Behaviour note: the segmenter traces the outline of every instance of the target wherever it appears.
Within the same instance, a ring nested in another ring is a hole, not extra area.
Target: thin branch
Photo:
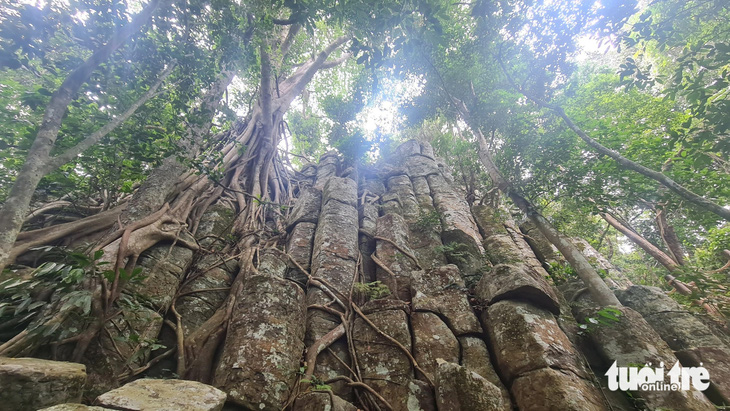
[[[703,208],[712,212],[730,222],[730,210],[719,205],[710,200],[696,194],[662,173],[650,169],[625,157],[618,152],[602,145],[597,141],[586,134],[581,128],[577,126],[565,112],[562,107],[549,103],[532,95],[516,84],[510,75],[509,75],[500,54],[498,60],[504,74],[510,84],[519,92],[538,105],[551,110],[561,117],[567,126],[574,132],[590,147],[600,154],[605,155],[611,158],[621,165],[646,177],[656,181],[673,191],[681,197]]]
[[[140,107],[152,98],[160,94],[156,91],[172,72],[176,65],[171,63],[149,90],[141,97],[131,105],[128,109],[101,128],[84,139],[73,147],[68,149],[63,153],[50,159],[44,168],[44,173],[48,173],[69,162],[77,156],[98,142],[122,123],[131,117],[136,111]]]

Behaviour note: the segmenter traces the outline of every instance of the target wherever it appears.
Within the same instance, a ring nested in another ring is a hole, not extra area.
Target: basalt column
[[[474,212],[484,237],[484,247],[492,266],[481,279],[476,290],[477,296],[489,305],[482,315],[482,320],[487,329],[500,373],[509,387],[518,407],[523,409],[596,410],[607,409],[598,389],[591,383],[591,375],[584,364],[582,358],[560,326],[556,317],[560,314],[560,302],[557,294],[549,282],[547,274],[523,240],[510,234],[517,229],[506,211],[497,206],[476,206]]]
[[[322,191],[321,209],[313,242],[311,265],[311,276],[316,278],[319,284],[310,283],[307,289],[307,323],[306,342],[308,348],[339,325],[342,321],[341,315],[336,313],[344,313],[358,266],[359,248],[358,238],[357,181],[347,177],[339,177],[339,160],[333,153],[323,156],[318,169],[315,189],[321,187]],[[351,375],[346,365],[351,363],[347,342],[343,338],[330,345],[327,350],[319,355],[313,375],[323,381],[338,377]],[[348,400],[352,398],[351,390],[341,382],[333,384],[334,392]]]
[[[397,410],[424,409],[467,410],[473,409],[494,410],[511,409],[511,400],[492,366],[481,326],[468,301],[467,284],[476,282],[483,271],[481,238],[467,204],[449,182],[451,178],[434,157],[431,146],[411,140],[404,144],[378,168],[378,175],[384,183],[385,192],[380,196],[380,215],[374,224],[375,251],[372,255],[377,280],[391,291],[388,296],[375,298],[364,306],[372,322],[381,330],[388,330],[401,346],[395,346],[363,321],[356,321],[356,348],[357,354],[363,353],[361,364],[363,375]],[[410,352],[414,361],[409,360],[403,349]],[[369,225],[373,218],[363,218]],[[365,210],[361,213],[366,217],[371,214]],[[372,233],[372,227],[368,225],[367,232]]]

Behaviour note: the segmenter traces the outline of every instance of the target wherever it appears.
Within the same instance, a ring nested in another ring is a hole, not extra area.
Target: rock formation
[[[212,363],[213,374],[195,377],[213,386],[179,380],[137,380],[98,397],[92,405],[117,409],[185,409],[221,409],[224,392],[230,409],[263,410],[353,410],[364,407],[399,411],[432,410],[597,410],[642,408],[711,409],[711,402],[698,391],[651,394],[634,392],[635,403],[618,393],[607,392],[604,374],[610,362],[677,361],[688,366],[704,363],[712,375],[712,389],[706,394],[718,404],[730,401],[728,349],[716,336],[659,290],[634,286],[617,293],[623,304],[620,326],[594,329],[587,338],[580,335],[578,325],[598,311],[578,285],[558,291],[546,270],[546,260],[559,258],[535,234],[526,235],[499,202],[470,208],[429,145],[410,140],[376,166],[353,168],[332,151],[297,173],[296,202],[280,211],[280,236],[257,251],[256,269],[243,270],[223,252],[235,213],[223,202],[209,208],[194,232],[197,243],[206,249],[195,253],[177,244],[158,244],[139,259],[147,278],[126,288],[125,296],[135,303],[122,310],[93,343],[84,361],[88,373],[86,401],[137,376],[169,374],[176,366],[174,355],[162,355],[141,342],[159,339],[171,348],[184,341],[213,338],[196,330],[222,310],[231,313],[221,348],[205,353],[185,353]],[[40,365],[33,359],[0,359],[0,396],[19,410],[68,403],[51,409],[102,409],[71,404],[81,401],[81,387],[86,376],[82,365]],[[235,279],[243,286],[233,304],[226,296]],[[33,398],[21,393],[35,391]]]

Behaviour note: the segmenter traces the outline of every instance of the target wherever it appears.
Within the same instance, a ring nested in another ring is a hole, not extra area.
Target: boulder
[[[442,174],[435,174],[427,177],[430,189],[436,208],[440,214],[444,233],[455,231],[463,234],[460,238],[470,243],[469,246],[475,248],[480,253],[484,251],[481,244],[482,239],[467,203],[462,197],[455,192],[452,186]]]
[[[314,372],[314,376],[323,380],[327,380],[340,375],[348,375],[348,369],[341,363],[350,364],[349,351],[345,339],[340,339],[328,347],[329,349],[319,354]],[[340,317],[318,309],[308,309],[306,315],[305,346],[310,346],[340,324]],[[306,296],[307,306],[328,304],[332,299],[320,289],[310,285]],[[333,393],[349,400],[352,390],[343,382],[336,382],[331,384]],[[335,304],[332,308],[338,309],[340,307]]]
[[[342,177],[331,177],[324,187],[322,194],[322,206],[326,206],[330,201],[334,200],[351,206],[352,207],[357,207],[358,198],[357,197],[357,183],[351,179]]]
[[[422,141],[421,143],[420,141],[421,149],[421,154],[424,156],[431,158],[435,158],[435,156],[433,148],[428,142]]]
[[[103,407],[118,409],[140,411],[217,411],[222,409],[227,398],[225,393],[211,386],[197,382],[184,380],[140,379],[129,383],[121,387],[100,396],[96,399],[95,403]]]
[[[723,403],[730,404],[730,353],[727,349],[718,347],[700,347],[692,349],[679,351],[675,353],[677,357],[685,367],[697,367],[702,366],[706,368],[710,376],[710,386],[705,393],[717,403]]]
[[[634,285],[624,290],[616,290],[616,295],[622,303],[640,313],[644,318],[657,332],[668,345],[675,351],[688,350],[699,347],[713,347],[726,348],[720,339],[712,333],[710,329],[701,321],[682,307],[674,300],[657,287],[651,287]]]
[[[394,410],[406,410],[409,396],[409,383],[414,381],[413,367],[407,355],[399,348],[389,341],[358,316],[355,320],[353,328],[354,342],[363,381],[370,385],[393,406]],[[395,300],[381,299],[368,302],[362,307],[362,311],[366,314],[369,320],[380,330],[393,338],[408,350],[412,350],[411,336],[405,304]]]
[[[271,249],[264,249],[259,252],[259,263],[257,269],[259,274],[269,276],[285,278],[289,262],[290,262],[288,258],[280,253]]]
[[[426,272],[418,271],[412,273],[411,292],[412,307],[416,311],[429,311],[440,315],[456,336],[471,333],[482,333],[482,328],[467,299],[465,292],[466,288],[457,266],[453,265],[444,265]]]
[[[316,229],[316,224],[308,222],[301,222],[295,225],[288,237],[286,248],[287,254],[303,268],[308,271],[311,266],[311,258],[313,247],[313,241]],[[286,278],[290,278],[302,284],[306,284],[307,280],[306,274],[300,271],[291,261],[287,261],[288,267]]]
[[[416,263],[400,250],[402,249],[413,255],[413,252],[408,245],[409,231],[404,218],[397,214],[387,214],[377,219],[377,235],[391,241],[376,240],[376,254],[378,258],[393,274],[380,267],[376,268],[376,278],[384,284],[388,285],[393,295],[405,301],[409,300],[411,292],[411,273],[418,269]],[[398,244],[399,248],[395,247],[392,243]]]
[[[322,201],[322,194],[320,190],[312,188],[306,188],[301,191],[297,200],[294,205],[290,214],[287,219],[287,230],[291,230],[291,228],[302,222],[313,223],[317,223],[319,217]]]
[[[0,408],[21,411],[27,410],[32,411],[45,407],[70,402],[80,402],[86,378],[85,366],[77,363],[53,361],[33,358],[8,358],[0,357]]]
[[[559,327],[555,318],[549,311],[536,307],[528,303],[515,301],[501,301],[490,306],[484,313],[483,321],[486,325],[497,362],[498,368],[508,383],[525,373],[543,368],[551,368],[567,370],[583,378],[589,378],[587,370],[583,366],[580,355],[576,351],[567,337]]]
[[[490,304],[503,300],[516,299],[526,300],[537,306],[547,310],[556,315],[560,314],[560,305],[556,293],[545,277],[523,264],[516,265],[500,264],[493,267],[483,275],[476,288],[476,295],[481,299]]]
[[[566,370],[547,368],[543,368],[520,375],[512,384],[512,391],[518,408],[524,410],[576,411],[599,411],[608,409],[601,398],[599,390],[587,381]]]
[[[336,175],[340,160],[336,151],[329,151],[322,156],[317,167],[314,187],[318,189],[322,189],[330,178]]]
[[[413,139],[407,141],[396,148],[392,155],[391,161],[394,163],[398,163],[413,155],[420,154],[421,152],[421,146],[418,140]]]
[[[334,256],[344,259],[357,260],[358,244],[358,212],[354,207],[337,201],[331,201],[323,207],[319,222],[314,239],[312,261],[312,268],[315,272],[322,260]]]
[[[620,311],[616,323],[597,326],[588,333],[590,339],[607,366],[616,361],[618,366],[629,366],[633,364],[651,364],[656,367],[663,362],[665,366],[670,368],[678,361],[671,349],[640,315],[630,308],[624,306],[616,308]],[[639,391],[631,392],[633,396],[641,398],[649,409],[661,409],[711,410],[715,408],[702,393],[693,389],[686,391]],[[586,308],[583,312],[590,317],[600,316],[598,308],[593,308],[592,312]]]
[[[409,176],[405,175],[399,175],[388,178],[387,185],[390,193],[395,193],[398,197],[399,202],[401,206],[402,214],[409,223],[413,223],[417,219],[420,209],[419,205],[415,196],[413,187]]]
[[[88,406],[83,404],[73,403],[63,404],[57,405],[39,410],[40,411],[108,411],[106,410],[114,411],[110,408],[108,408],[97,406]]]
[[[413,190],[422,212],[428,213],[435,212],[435,209],[431,195],[429,186],[426,177],[422,177],[416,176],[411,175]],[[439,222],[439,232],[440,230],[440,220]]]
[[[438,366],[437,360],[440,359],[450,362],[458,363],[460,352],[459,342],[448,327],[437,315],[427,312],[413,312],[411,315],[411,325],[413,336],[413,354],[420,367],[425,371],[428,376],[432,381],[435,377]]]
[[[492,365],[486,344],[481,338],[473,336],[463,336],[458,338],[461,350],[461,359],[460,364],[469,370],[475,372],[500,389],[503,399],[503,403],[508,406],[511,404],[510,394],[502,382],[499,376]]]
[[[439,362],[435,384],[436,388],[436,402],[439,411],[465,411],[478,410],[482,411],[501,410],[511,410],[510,404],[504,404],[501,391],[494,385],[476,373],[460,365],[443,360]]]
[[[438,165],[432,157],[421,155],[412,155],[405,160],[405,165],[411,178],[418,177],[425,177],[431,175],[438,174],[439,170]]]

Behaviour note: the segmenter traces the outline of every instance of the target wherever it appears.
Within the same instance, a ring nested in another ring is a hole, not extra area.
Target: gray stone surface
[[[504,404],[501,391],[494,385],[476,373],[469,370],[465,367],[446,361],[439,361],[436,380],[436,400],[439,411],[460,411],[481,410],[486,411],[511,410],[510,404]]]
[[[305,310],[303,289],[292,282],[279,278],[260,275],[255,275],[247,280],[233,312],[221,358],[216,370],[213,385],[227,392],[229,400],[248,408],[267,410],[280,409],[286,401],[295,381],[299,366],[299,361],[304,348],[304,326]]]
[[[456,336],[471,333],[482,333],[482,328],[467,299],[465,292],[465,284],[459,273],[459,269],[454,265],[446,265],[424,272],[413,272],[411,289],[412,295],[412,306],[414,310],[433,312],[443,317],[446,323]]]
[[[312,223],[316,223],[319,217],[322,201],[322,195],[321,190],[310,188],[304,188],[300,194],[287,220],[287,229],[289,230],[297,224],[303,222]]]
[[[627,307],[619,307],[620,312],[619,319],[617,323],[597,327],[588,334],[593,344],[605,362],[607,366],[616,361],[618,366],[628,366],[632,364],[658,364],[662,363],[674,365],[678,360],[670,348],[642,317],[639,313]],[[642,391],[631,392],[635,396],[641,398],[649,409],[711,410],[715,408],[702,393],[696,390],[684,391]],[[584,312],[592,317],[597,316],[598,307]]]
[[[80,401],[86,378],[85,365],[76,363],[54,361],[31,358],[6,358],[0,357],[0,408],[17,411],[33,411],[41,408],[64,403]]]
[[[103,411],[112,410],[111,408],[107,408],[98,406],[88,406],[83,404],[75,403],[68,403],[53,406],[52,407],[44,408],[39,411]]]
[[[463,336],[458,338],[461,350],[461,359],[460,364],[469,370],[475,372],[500,389],[503,399],[504,405],[510,405],[511,401],[509,393],[492,365],[488,349],[484,340],[478,337],[472,336]]]
[[[295,225],[288,237],[286,248],[287,254],[303,268],[308,271],[311,267],[311,258],[313,246],[314,235],[316,231],[316,223],[302,222]],[[307,280],[306,274],[300,271],[292,261],[287,261],[288,267],[286,277],[294,280],[302,284],[306,284]]]
[[[416,409],[424,409],[423,404],[431,401],[429,392],[422,387],[414,378],[414,371],[409,359],[403,351],[386,339],[359,317],[354,322],[353,332],[356,337],[354,344],[358,357],[363,380],[370,385],[391,404],[394,410],[399,411],[409,410],[411,404]],[[369,302],[362,307],[363,311],[374,324],[383,332],[392,337],[408,350],[412,350],[412,342],[406,310],[407,304],[394,300],[382,299]]]
[[[459,363],[460,349],[459,342],[448,327],[437,315],[427,312],[413,312],[411,315],[411,326],[413,337],[413,354],[420,367],[423,369],[431,380],[435,378],[438,367],[437,359],[441,359],[450,362]]]
[[[606,410],[609,408],[604,403],[597,388],[593,386],[587,381],[566,370],[547,368],[542,368],[522,375],[515,380],[512,385],[512,390],[517,406],[523,410],[580,411],[593,411]]]
[[[517,265],[499,264],[486,271],[478,284],[475,292],[478,297],[488,303],[512,299],[519,299],[528,301],[537,306],[545,309],[556,315],[560,313],[560,308],[558,298],[554,290],[545,277],[534,271],[526,265]]]
[[[489,335],[496,359],[498,368],[507,381],[512,381],[524,373],[544,368],[551,368],[567,370],[583,378],[588,378],[588,373],[582,363],[581,358],[558,325],[554,316],[548,311],[523,302],[511,301],[501,301],[489,307],[482,320],[487,326]]]
[[[699,347],[714,347],[727,348],[718,337],[714,335],[704,323],[683,308],[674,300],[658,288],[634,285],[624,290],[619,290],[615,292],[620,301],[627,306],[639,312],[673,350],[686,350]]]
[[[114,409],[141,411],[217,411],[222,409],[226,399],[225,393],[211,386],[197,382],[182,380],[140,379],[129,383],[119,388],[99,396],[94,403],[98,405]]]
[[[390,288],[392,294],[396,297],[406,301],[410,298],[410,290],[412,273],[418,269],[414,261],[391,243],[395,243],[402,249],[413,255],[413,251],[409,246],[409,232],[407,224],[399,214],[387,214],[377,219],[376,235],[391,241],[377,240],[376,245],[376,254],[378,258],[391,272],[377,266],[376,273],[376,278]]]

